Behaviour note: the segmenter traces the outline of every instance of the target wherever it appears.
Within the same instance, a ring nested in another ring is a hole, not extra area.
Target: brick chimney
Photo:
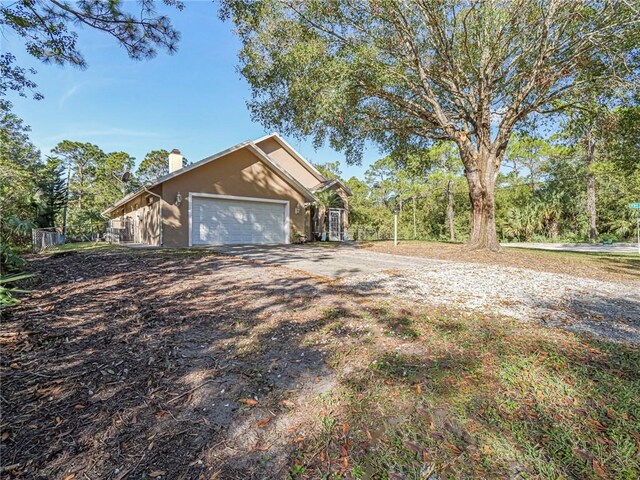
[[[179,170],[183,168],[183,157],[179,149],[173,149],[168,157],[169,163],[169,174]]]

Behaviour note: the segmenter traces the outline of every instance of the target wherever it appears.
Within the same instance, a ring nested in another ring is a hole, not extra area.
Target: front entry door
[[[341,241],[340,234],[340,228],[341,224],[340,219],[340,210],[329,210],[329,241]]]

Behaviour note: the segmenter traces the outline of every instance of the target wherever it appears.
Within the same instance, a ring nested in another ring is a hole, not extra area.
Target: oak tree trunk
[[[447,182],[447,192],[446,190],[447,198],[447,222],[449,231],[450,241],[455,241],[454,215],[454,207],[453,184],[453,180],[449,179]]]
[[[468,183],[471,206],[471,220],[472,228],[468,246],[472,249],[485,249],[493,251],[500,251],[500,246],[497,235],[495,217],[495,182],[497,175],[497,165],[499,165],[494,154],[485,151],[479,153],[474,165],[465,163],[465,175]]]

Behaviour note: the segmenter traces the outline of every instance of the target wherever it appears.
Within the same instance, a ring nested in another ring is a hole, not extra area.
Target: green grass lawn
[[[299,458],[293,473],[301,478],[331,478],[387,478],[391,479],[450,478],[596,479],[600,478],[637,479],[640,473],[640,354],[636,349],[484,315],[426,311],[399,311],[396,307],[384,304],[364,312],[362,318],[384,325],[381,335],[369,334],[344,342],[349,322],[334,314],[328,324],[337,331],[331,336],[336,343],[344,343],[332,360],[335,369],[350,372],[341,377],[340,386],[322,399],[324,406],[318,436]]]
[[[44,251],[43,253],[72,252],[83,252],[94,251],[115,250],[124,248],[117,245],[104,242],[75,242],[71,243],[66,243],[62,245],[58,245],[50,249]]]

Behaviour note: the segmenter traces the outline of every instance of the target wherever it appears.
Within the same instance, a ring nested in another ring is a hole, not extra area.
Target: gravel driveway
[[[226,247],[224,252],[272,265],[278,265],[331,278],[338,278],[339,283],[359,290],[378,291],[380,295],[431,304],[503,314],[525,321],[531,321],[575,331],[589,332],[615,340],[640,343],[640,285],[636,282],[618,282],[589,279],[581,277],[516,268],[385,254],[345,246],[336,248],[300,246],[273,247]]]

